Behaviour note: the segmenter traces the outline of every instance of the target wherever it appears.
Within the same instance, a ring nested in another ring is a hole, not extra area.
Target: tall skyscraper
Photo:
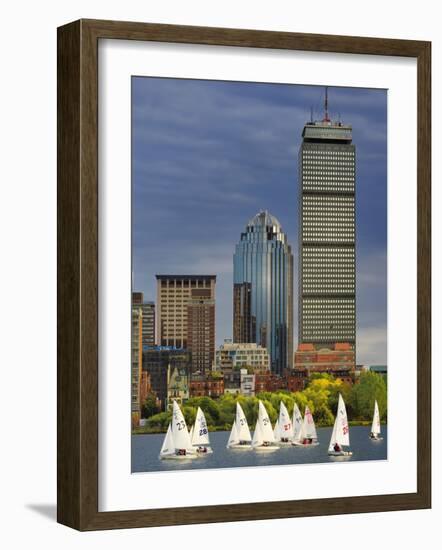
[[[251,311],[251,294],[252,290],[251,283],[244,282],[243,283],[234,284],[233,292],[234,308],[234,315],[233,338],[235,343],[256,342],[256,320]]]
[[[142,292],[132,292],[132,305],[140,308],[142,312],[142,342],[143,346],[155,346],[155,303],[151,301],[144,302],[144,297]]]
[[[188,306],[192,296],[192,291],[197,290],[205,289],[209,291],[207,300],[215,300],[216,275],[157,275],[157,310],[156,314],[157,320],[157,340],[159,345],[188,349]],[[208,326],[209,332],[215,333],[214,327]]]
[[[293,361],[293,257],[290,246],[278,220],[267,211],[262,211],[249,221],[236,247],[234,257],[234,302],[233,306],[234,316],[233,322],[235,342],[254,342],[269,350],[271,369],[274,373],[282,374],[284,369],[292,367]]]
[[[196,288],[191,290],[191,295],[187,307],[188,326],[187,337],[187,347],[191,354],[191,369],[192,373],[199,372],[204,374],[211,370],[215,354],[215,302],[210,288]]]
[[[299,152],[299,325],[298,343],[311,343],[318,348],[341,342],[348,342],[355,348],[356,338],[356,291],[355,236],[355,147],[352,141],[352,127],[338,122],[331,122],[328,112],[327,89],[326,88],[324,118],[320,121],[311,121],[304,126],[302,134],[303,139]]]

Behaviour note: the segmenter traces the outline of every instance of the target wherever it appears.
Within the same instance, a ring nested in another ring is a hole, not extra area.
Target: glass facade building
[[[352,127],[338,122],[330,122],[327,114],[321,122],[310,122],[304,126],[299,154],[299,254],[298,343],[314,343],[315,348],[326,347],[339,342],[348,342],[355,348],[356,340],[356,276],[355,231],[355,147],[352,141]]]
[[[285,368],[292,368],[293,360],[293,256],[290,246],[278,220],[267,211],[262,211],[249,221],[236,247],[234,255],[234,297],[233,312],[234,342],[254,342],[268,349],[271,371],[281,375]]]

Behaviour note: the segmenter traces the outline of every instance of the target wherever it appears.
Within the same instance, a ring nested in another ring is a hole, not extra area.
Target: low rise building
[[[255,373],[255,394],[263,392],[275,392],[288,389],[287,388],[286,378],[270,372],[265,373]]]
[[[224,394],[224,377],[219,373],[207,373],[205,374],[198,372],[191,375],[190,384],[190,397],[210,397],[215,399]]]
[[[172,407],[173,401],[176,401],[179,406],[183,404],[190,398],[189,375],[189,368],[185,366],[177,366],[171,367],[169,364],[168,368],[167,397],[166,409]]]
[[[225,340],[216,352],[215,365],[215,369],[224,372],[237,369],[246,368],[249,370],[265,372],[270,370],[270,359],[267,349],[255,343],[234,343],[230,340]]]
[[[224,388],[224,393],[227,394],[239,395],[241,391],[241,374],[239,369],[234,370],[230,369],[223,372]]]
[[[174,367],[183,368],[190,372],[191,355],[189,351],[168,346],[143,346],[142,366],[143,370],[150,374],[151,388],[156,395],[160,403],[161,410],[165,410],[168,393],[168,371],[169,367],[173,370]]]
[[[240,391],[241,395],[246,396],[255,396],[255,374],[251,374],[245,369],[240,369]]]
[[[304,378],[305,383],[313,373],[327,373],[348,383],[353,383],[355,379],[355,354],[354,347],[349,343],[337,343],[331,348],[327,348],[315,349],[314,344],[304,343],[300,343],[295,353],[294,362],[294,368],[288,374],[289,377],[294,377]]]

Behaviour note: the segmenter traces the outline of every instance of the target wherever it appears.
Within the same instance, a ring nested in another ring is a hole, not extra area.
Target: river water
[[[387,460],[388,431],[387,426],[383,425],[382,430],[383,441],[373,441],[369,439],[370,426],[360,426],[350,427],[350,445],[353,455],[347,458],[329,457],[327,453],[332,428],[318,428],[317,432],[320,445],[308,448],[291,446],[283,447],[274,452],[262,453],[252,451],[242,451],[228,450],[226,446],[229,436],[229,432],[210,432],[210,438],[213,454],[192,460],[159,460],[158,456],[165,434],[132,435],[132,472],[139,472],[202,469],[209,468],[230,468],[246,466],[260,466],[320,463],[346,460],[347,461]]]

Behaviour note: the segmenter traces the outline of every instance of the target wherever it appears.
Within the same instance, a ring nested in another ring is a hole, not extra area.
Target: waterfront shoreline
[[[153,430],[148,428],[140,427],[132,431],[132,435],[152,435],[165,434],[168,430]],[[352,420],[354,421],[349,421],[349,426],[371,426],[371,420],[366,420],[356,421]],[[229,426],[209,427],[209,432],[216,432],[231,431],[231,425]],[[326,428],[333,427],[333,424],[325,425],[320,424],[316,426],[319,428]],[[388,422],[381,422],[382,425],[386,425]]]

